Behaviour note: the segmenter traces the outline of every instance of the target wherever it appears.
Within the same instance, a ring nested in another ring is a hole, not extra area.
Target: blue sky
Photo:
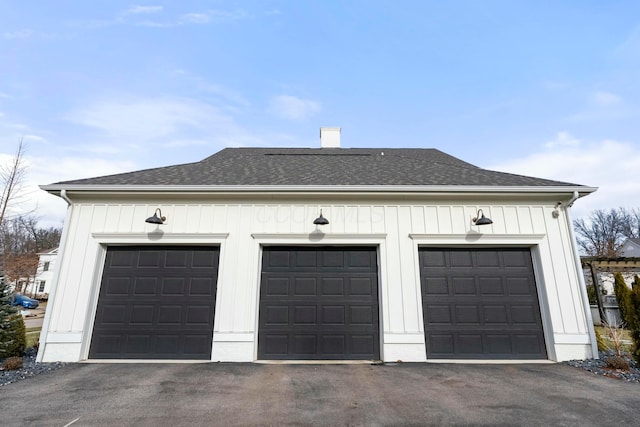
[[[586,216],[593,209],[640,206],[640,1],[323,1],[302,0],[139,2],[107,1],[32,1],[4,1],[0,6],[0,161],[7,162],[21,137],[28,143],[28,201],[14,208],[26,210],[36,207],[44,225],[62,225],[65,204],[58,199],[34,188],[40,184],[200,160],[225,147],[252,146],[319,147],[319,126],[342,127],[342,147],[413,147],[436,148],[482,167],[600,187],[598,192],[576,203],[573,216]]]

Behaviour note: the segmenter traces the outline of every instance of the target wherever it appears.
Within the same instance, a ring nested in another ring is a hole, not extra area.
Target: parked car
[[[34,309],[38,307],[39,303],[39,301],[35,299],[19,294],[15,294],[13,297],[12,305],[17,306],[19,305],[25,308]]]

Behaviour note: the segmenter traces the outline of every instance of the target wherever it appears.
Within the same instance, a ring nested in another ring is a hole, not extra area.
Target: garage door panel
[[[89,358],[162,359],[210,359],[213,330],[219,247],[139,247],[108,247],[89,353]]]
[[[480,325],[479,307],[476,305],[455,305],[455,317],[457,325]]]
[[[524,277],[505,277],[506,286],[508,290],[508,294],[512,296],[532,296],[532,293],[536,291],[532,288],[531,283],[529,278]]]
[[[538,299],[530,250],[525,248],[493,249],[442,249],[420,248],[420,254],[423,315],[428,358],[449,358],[510,359],[547,358]],[[471,265],[466,264],[471,259]]]
[[[502,278],[498,277],[479,277],[478,280],[480,292],[480,296],[500,296],[504,295],[505,291],[505,287],[503,283]]]
[[[476,295],[476,286],[474,278],[464,277],[454,277],[451,279],[452,285],[453,295]]]
[[[154,321],[155,311],[155,304],[134,304],[131,309],[131,313],[129,323],[130,325],[141,326],[152,326]]]
[[[129,295],[130,290],[132,283],[132,279],[129,277],[113,277],[108,279],[104,286],[104,293],[109,296],[125,296]]]
[[[293,296],[311,296],[315,297],[317,294],[317,277],[296,277],[294,280],[293,292]]]
[[[293,319],[293,326],[297,326],[302,325],[306,326],[310,324],[317,324],[317,308],[315,305],[311,306],[303,305],[295,305],[293,311],[294,314]]]
[[[323,305],[322,308],[322,317],[321,321],[324,326],[333,325],[344,326],[346,321],[346,311],[344,305]]]
[[[345,295],[345,278],[341,277],[322,277],[321,280],[320,296],[335,296],[337,297]]]
[[[263,268],[261,279],[258,348],[258,357],[262,359],[333,359],[379,359],[379,338],[377,288],[377,258],[375,248],[331,247],[265,247],[263,251]],[[364,339],[368,344],[361,344]]]
[[[472,260],[470,251],[460,251],[453,253],[449,254],[449,268],[467,268],[472,266]]]

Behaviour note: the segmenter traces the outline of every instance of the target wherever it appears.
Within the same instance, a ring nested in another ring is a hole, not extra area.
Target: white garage
[[[414,361],[561,360],[590,357],[596,352],[591,319],[571,225],[570,208],[576,200],[596,190],[592,187],[485,170],[434,149],[320,148],[227,148],[199,162],[47,185],[41,188],[68,201],[68,210],[37,358],[42,361],[125,360],[298,361],[349,360]],[[323,128],[322,137],[339,141],[339,128]]]

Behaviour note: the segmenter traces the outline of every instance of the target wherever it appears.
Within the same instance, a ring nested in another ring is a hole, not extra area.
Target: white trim
[[[589,333],[583,334],[554,334],[553,336],[556,344],[585,344],[590,345],[591,341]]]
[[[384,360],[384,340],[383,291],[383,280],[387,277],[386,270],[386,263],[381,261],[386,258],[386,240],[387,234],[383,233],[370,234],[344,233],[336,233],[324,234],[318,229],[314,232],[309,234],[291,233],[250,233],[256,244],[254,248],[257,253],[258,262],[255,277],[257,282],[255,300],[255,331],[253,340],[254,344],[253,358],[256,363],[271,363],[271,361],[265,361],[258,358],[259,311],[260,307],[260,293],[263,251],[263,247],[273,245],[308,246],[320,245],[345,246],[375,246],[378,275],[378,310],[379,344],[380,360]],[[289,363],[298,363],[294,361],[285,361]],[[347,364],[350,361],[342,361]]]
[[[39,340],[40,343],[36,357],[36,362],[42,362],[45,355],[51,322],[52,314],[56,300],[57,293],[62,267],[62,262],[64,258],[64,253],[70,231],[70,227],[74,206],[63,190],[61,196],[67,203],[67,207],[61,237],[58,248],[58,258],[55,264],[52,276],[52,280],[48,302],[48,308],[45,312]]]
[[[98,243],[115,245],[122,244],[201,244],[222,243],[229,235],[229,233],[164,233],[161,229],[147,233],[92,233],[91,235]]]
[[[218,279],[218,286],[224,259],[224,242],[230,233],[205,233],[201,234],[191,233],[175,233],[167,234],[163,232],[157,234],[158,238],[150,239],[149,235],[154,233],[90,233],[99,246],[96,256],[91,292],[89,297],[80,355],[80,360],[84,361],[88,360],[90,346],[96,314],[102,276],[108,247],[113,246],[142,245],[158,245],[162,246],[177,245],[212,245],[219,246]],[[215,314],[219,312],[220,299],[216,298]],[[107,360],[99,359],[103,362],[108,362]],[[213,326],[215,329],[215,317]],[[217,335],[214,330],[213,336]]]
[[[464,234],[408,234],[414,242],[414,262],[416,275],[415,279],[421,291],[422,285],[420,274],[420,268],[419,251],[420,247],[454,247],[467,248],[494,247],[498,249],[513,247],[525,247],[530,249],[534,277],[547,355],[549,359],[555,359],[555,348],[556,340],[552,333],[553,329],[550,315],[547,309],[548,303],[545,284],[543,280],[542,269],[539,252],[541,241],[546,238],[546,234],[482,234],[474,232]],[[489,361],[483,360],[465,360],[461,362],[455,359],[445,361],[426,358],[427,362],[442,363],[510,363],[502,360]],[[422,308],[419,312],[419,319],[421,323],[422,333],[424,334],[424,323],[423,312]],[[528,361],[521,361],[516,359],[514,363],[531,363]],[[426,355],[426,337],[423,341]]]
[[[458,246],[463,245],[467,247],[470,245],[503,245],[512,247],[520,245],[523,246],[529,246],[540,243],[546,236],[545,234],[486,234],[474,232],[470,232],[466,234],[409,234],[410,238],[419,244],[440,245],[454,245]]]
[[[254,342],[254,332],[240,333],[216,332],[214,330],[213,339],[214,342]]]
[[[490,365],[505,364],[552,364],[557,363],[551,360],[541,359],[491,359],[487,360],[481,359],[427,359],[425,363],[431,363],[438,364],[436,363],[457,364],[486,364]]]
[[[82,343],[83,332],[68,332],[62,333],[50,332],[47,337],[47,343]]]
[[[40,185],[41,189],[50,192],[66,191],[131,192],[147,192],[168,194],[174,192],[183,194],[187,192],[195,193],[212,192],[245,193],[251,192],[266,193],[287,193],[294,192],[307,193],[311,192],[344,193],[352,192],[363,193],[394,193],[398,192],[415,193],[552,193],[572,193],[578,191],[583,194],[595,192],[598,187],[576,186],[501,186],[441,185],[305,185],[127,185],[63,184]]]
[[[387,235],[383,233],[377,234],[336,233],[325,234],[319,230],[308,234],[300,234],[294,233],[288,234],[284,233],[280,234],[272,233],[252,233],[250,236],[260,243],[269,244],[344,244],[351,245],[378,244],[386,239]]]
[[[93,364],[95,363],[132,364],[163,364],[167,363],[190,364],[196,364],[211,363],[211,360],[207,359],[206,360],[198,359],[130,359],[87,359],[79,361],[79,363]]]
[[[384,333],[384,340],[383,344],[420,344],[425,345],[425,339],[423,331],[422,333]]]

